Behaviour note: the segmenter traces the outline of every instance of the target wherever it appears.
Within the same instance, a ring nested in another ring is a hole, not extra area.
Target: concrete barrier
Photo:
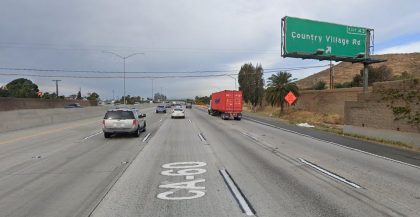
[[[47,109],[30,109],[7,111],[0,112],[0,133],[10,131],[25,129],[39,126],[43,126],[74,121],[97,117],[102,118],[107,110],[115,107],[109,106],[94,106],[96,107],[75,108],[71,108],[67,109],[63,108]],[[144,105],[140,106],[135,107],[142,109],[142,108],[151,107],[151,105]]]

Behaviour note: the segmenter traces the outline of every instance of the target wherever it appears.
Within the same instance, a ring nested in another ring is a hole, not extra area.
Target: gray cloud
[[[283,16],[287,15],[374,28],[376,33],[376,43],[385,43],[390,40],[418,33],[417,23],[420,19],[419,4],[416,0],[406,1],[402,4],[391,1],[364,1],[360,0],[346,1],[280,1],[276,0],[258,1],[235,0],[229,1],[218,0],[208,1],[185,0],[181,1],[137,1],[85,0],[67,1],[45,0],[9,0],[1,2],[0,13],[0,67],[54,68],[59,69],[122,71],[122,61],[112,55],[100,53],[103,49],[126,55],[135,52],[146,52],[145,56],[135,56],[127,60],[127,71],[155,71],[226,70],[239,69],[244,62],[260,63],[266,68],[326,64],[316,61],[293,59],[285,59],[280,56],[280,23]],[[155,80],[155,92],[161,89],[171,97],[190,97],[207,94],[220,89],[233,88],[233,80],[228,77],[205,79],[169,79]],[[77,92],[80,86],[84,92],[96,91],[106,98],[112,97],[112,89],[118,97],[122,95],[122,79],[63,79],[61,83],[63,93],[68,94]],[[127,81],[127,93],[131,95],[151,96],[151,79],[136,79]],[[32,78],[45,91],[54,91],[54,85],[50,79]],[[295,77],[301,78],[319,70],[306,70],[293,73]],[[16,77],[0,76],[0,84],[4,84]]]

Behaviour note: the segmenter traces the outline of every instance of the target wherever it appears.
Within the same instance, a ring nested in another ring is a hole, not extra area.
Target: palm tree
[[[286,72],[279,72],[277,73],[272,75],[268,79],[268,86],[266,90],[266,99],[271,105],[272,106],[276,105],[280,105],[281,109],[281,112],[283,112],[285,103],[284,97],[288,94],[289,91],[293,92],[297,97],[299,94],[297,85],[293,82],[293,79],[291,79],[292,75],[290,73]]]

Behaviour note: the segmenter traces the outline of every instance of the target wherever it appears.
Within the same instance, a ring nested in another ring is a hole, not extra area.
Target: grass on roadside
[[[417,149],[412,145],[398,141],[389,140],[376,138],[370,137],[365,136],[356,134],[345,133],[342,135],[346,136],[356,138],[367,141],[388,145],[395,147],[411,150],[416,151],[420,151],[420,150],[418,147]]]
[[[289,109],[284,111],[282,115],[280,112],[280,108],[267,106],[263,109],[258,109],[256,113],[263,116],[267,116],[275,119],[279,121],[285,122],[291,124],[303,123],[307,123],[315,126],[315,128],[324,131],[340,135],[376,143],[399,148],[404,149],[420,152],[420,148],[417,148],[413,145],[397,141],[383,139],[370,137],[356,134],[344,133],[342,128],[343,120],[341,116],[337,114],[326,114],[313,112],[294,109]],[[248,107],[244,107],[244,111],[251,112],[251,109]]]
[[[319,113],[301,110],[295,109],[287,109],[282,113],[280,112],[280,108],[276,107],[267,106],[262,109],[258,109],[256,113],[285,121],[292,124],[303,123],[308,123],[314,125],[338,125],[342,124],[343,120],[341,116],[337,114]],[[244,107],[244,111],[252,112],[250,111],[252,110],[248,107]]]

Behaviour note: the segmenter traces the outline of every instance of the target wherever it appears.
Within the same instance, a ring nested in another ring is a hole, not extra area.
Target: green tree
[[[379,67],[376,67],[368,66],[368,85],[372,85],[372,83],[377,82],[388,81],[392,80],[392,69],[386,66],[387,65],[383,65]],[[364,69],[360,70],[360,73],[353,77],[353,86],[363,86],[363,85]]]
[[[252,109],[255,111],[257,105],[261,105],[264,94],[264,88],[263,69],[261,65],[257,65],[255,68],[251,63],[247,63],[242,66],[239,72],[238,77],[239,88],[243,93],[243,98],[246,103],[250,103],[252,105]]]
[[[91,92],[93,93],[88,93],[88,95],[87,99],[90,100],[99,100],[99,94],[95,93],[97,92]]]
[[[197,96],[196,95],[194,102],[196,104],[210,104],[211,97],[210,95],[210,97],[208,96],[201,97]]]
[[[312,89],[317,90],[324,90],[326,87],[326,82],[322,80],[319,81],[312,86]]]
[[[78,91],[77,96],[78,97],[75,99],[80,100],[82,99],[81,92],[82,91]]]
[[[394,80],[403,80],[414,79],[414,75],[411,73],[407,73],[409,72],[405,71],[400,74],[402,75],[398,75],[394,76]]]
[[[24,98],[38,98],[37,94],[39,90],[37,85],[35,84],[30,80],[24,78],[20,78],[12,81],[7,84],[6,87],[11,97]]]
[[[52,94],[48,92],[44,92],[41,98],[44,99],[50,99],[55,98],[55,92],[53,96]]]
[[[0,97],[9,97],[10,95],[7,89],[8,88],[2,87],[0,87]]]
[[[284,111],[284,107],[286,102],[284,98],[288,93],[289,91],[294,92],[295,96],[299,96],[299,90],[297,85],[293,81],[291,78],[292,76],[290,73],[286,72],[279,72],[275,74],[268,78],[268,87],[266,91],[266,100],[272,105],[270,106],[280,105],[281,109],[281,113],[282,112]]]
[[[352,82],[345,82],[341,83],[336,83],[334,84],[334,88],[338,89],[341,88],[350,88],[354,86],[354,83]]]
[[[133,96],[127,95],[126,98],[126,104],[133,104],[137,102],[141,103],[139,102],[141,102],[141,97],[139,96]],[[123,104],[124,102],[124,97],[119,98],[121,99],[115,101],[115,103],[118,103]]]

